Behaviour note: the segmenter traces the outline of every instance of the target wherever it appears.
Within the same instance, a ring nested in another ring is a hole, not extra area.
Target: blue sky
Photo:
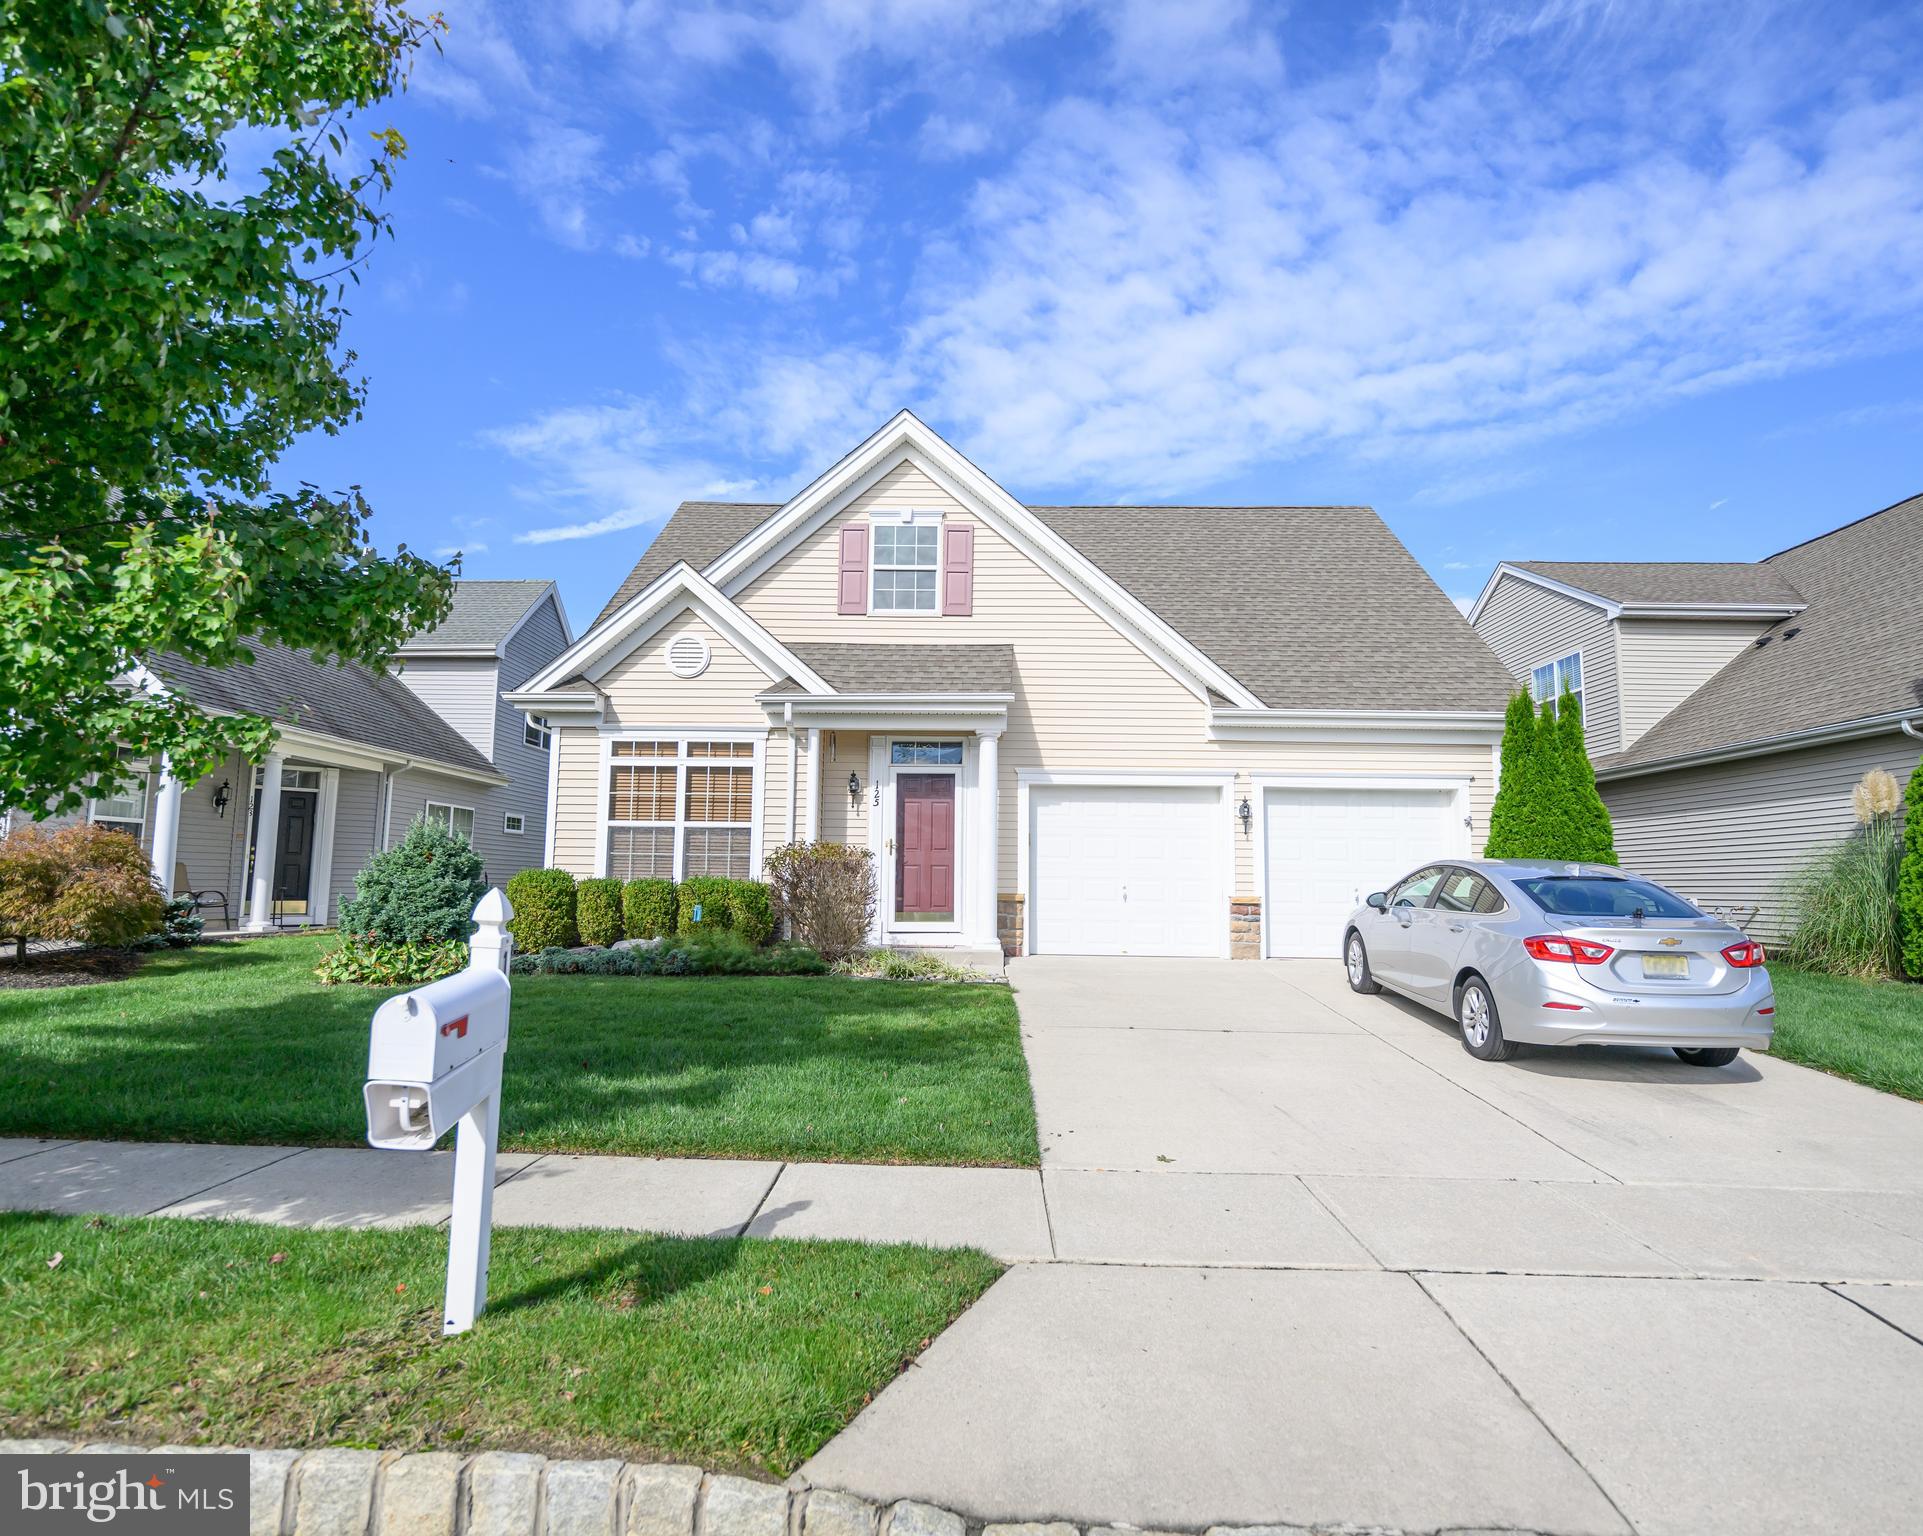
[[[412,148],[390,203],[397,234],[368,261],[346,336],[372,386],[365,419],[288,455],[284,477],[367,488],[382,544],[465,554],[464,575],[556,577],[578,625],[589,620],[681,498],[782,500],[903,405],[913,409],[1019,498],[1085,502],[1370,503],[1451,594],[1471,597],[1499,558],[1752,559],[1923,490],[1923,19],[1912,5],[1342,3],[1268,7],[1227,0],[794,0],[768,6],[605,0],[449,0],[444,51],[361,127],[400,126]]]

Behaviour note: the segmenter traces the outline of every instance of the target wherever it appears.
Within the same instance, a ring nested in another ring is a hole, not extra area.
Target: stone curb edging
[[[250,1459],[250,1536],[1085,1536],[1170,1536],[1125,1526],[1080,1527],[1068,1522],[980,1523],[928,1504],[906,1500],[883,1506],[842,1492],[704,1472],[699,1466],[563,1459],[520,1453],[407,1453],[329,1448],[316,1450],[245,1449]],[[0,1439],[0,1454],[202,1454],[239,1448]],[[1382,1527],[1210,1526],[1205,1536],[1405,1536]],[[1523,1533],[1453,1528],[1438,1536],[1527,1536]]]

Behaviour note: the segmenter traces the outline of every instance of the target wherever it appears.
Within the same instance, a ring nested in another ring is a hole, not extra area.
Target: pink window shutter
[[[972,616],[973,573],[972,568],[973,544],[973,526],[962,525],[944,528],[943,614],[957,616]]]
[[[864,614],[867,610],[868,531],[866,524],[852,524],[841,528],[840,535],[838,614]]]

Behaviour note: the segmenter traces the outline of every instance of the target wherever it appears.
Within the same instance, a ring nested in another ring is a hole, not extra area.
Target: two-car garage
[[[1145,782],[1056,782],[1025,784],[1026,951],[1033,954],[1226,956],[1238,843],[1251,843],[1246,876],[1265,909],[1264,952],[1275,957],[1338,955],[1342,920],[1366,895],[1427,860],[1467,854],[1466,781],[1389,778],[1317,782],[1255,776],[1249,828],[1243,831],[1237,787],[1227,777]]]

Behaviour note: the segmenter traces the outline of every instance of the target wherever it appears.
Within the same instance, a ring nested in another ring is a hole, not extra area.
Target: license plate
[[[1685,955],[1669,955],[1647,954],[1642,957],[1643,975],[1650,978],[1686,978],[1689,974],[1689,958]]]

